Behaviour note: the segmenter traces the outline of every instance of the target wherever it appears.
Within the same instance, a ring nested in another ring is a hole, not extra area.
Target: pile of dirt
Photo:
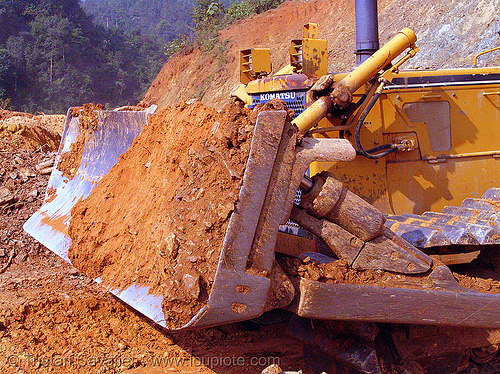
[[[453,274],[458,283],[463,287],[479,291],[480,292],[492,294],[500,294],[500,249],[495,247],[487,250],[483,250],[478,257],[469,264],[465,265],[458,265],[453,268]]]
[[[60,142],[65,116],[63,115],[33,115],[25,113],[0,110],[0,151],[15,151],[18,149],[24,149],[28,151],[34,151],[53,152],[57,151]]]
[[[336,260],[325,263],[318,263],[307,257],[301,260],[294,258],[284,256],[279,259],[279,262],[286,274],[292,277],[300,277],[311,280],[332,284],[351,284],[390,287],[420,288],[425,287],[425,282],[427,274],[419,275],[408,275],[393,273],[381,270],[361,270],[352,268],[345,260]],[[485,264],[476,261],[471,264],[465,264],[460,266],[452,274],[460,286],[473,290],[485,293],[494,294],[500,294],[500,278],[498,273],[488,269]],[[440,264],[435,261],[434,267]]]
[[[286,273],[290,276],[295,277],[299,276],[303,278],[327,283],[350,284],[380,285],[381,281],[387,278],[391,274],[380,270],[356,270],[349,266],[347,262],[343,260],[335,260],[331,262],[318,264],[314,262],[308,257],[304,258],[302,261],[296,258],[282,257],[279,262]]]
[[[0,110],[0,273],[5,272],[12,263],[21,263],[38,254],[42,246],[22,229],[24,222],[42,205],[49,176],[47,170],[36,166],[43,164],[48,165],[53,163],[63,128],[65,115],[33,115],[25,113]]]
[[[494,294],[500,294],[500,281],[493,279],[498,277],[498,273],[494,273],[492,277],[484,274],[479,274],[471,273],[467,274],[453,273],[454,277],[461,286],[467,288],[478,291],[483,293]]]
[[[296,370],[305,366],[301,353],[302,345],[286,335],[283,323],[271,326],[262,326],[258,331],[246,332],[233,325],[197,331],[170,333],[157,328],[112,297],[93,282],[61,259],[47,251],[21,264],[13,264],[6,273],[0,276],[0,372],[5,373],[120,373],[125,374],[192,373],[257,373],[271,363],[280,363],[284,368]]]
[[[22,112],[12,111],[4,109],[0,109],[0,121],[2,121],[10,118],[15,116],[18,117],[32,118],[34,116],[31,114]]]
[[[129,149],[120,157],[119,161],[101,180],[88,198],[76,204],[71,213],[72,217],[69,233],[72,239],[69,256],[74,266],[93,278],[101,277],[105,286],[123,290],[134,284],[149,288],[149,294],[164,297],[163,308],[168,326],[172,328],[180,327],[190,320],[206,302],[213,282],[223,240],[230,216],[235,208],[249,151],[254,125],[249,118],[251,110],[230,105],[218,112],[195,101],[189,103],[183,102],[154,116]]]
[[[62,175],[72,180],[76,173],[81,163],[85,142],[92,136],[92,132],[97,130],[98,123],[96,110],[103,110],[104,108],[102,104],[87,103],[80,107],[73,108],[71,113],[73,117],[78,117],[79,132],[75,140],[71,145],[69,151],[61,154],[57,168],[61,171]]]
[[[279,362],[284,369],[297,370],[306,367],[302,355],[302,345],[286,335],[284,324],[263,326],[257,331],[243,331],[234,325],[192,332],[168,333],[133,312],[77,270],[49,251],[24,232],[21,225],[41,206],[49,176],[38,172],[36,166],[54,159],[55,153],[17,149],[0,152],[0,269],[0,327],[0,373],[121,373],[125,374],[182,373],[257,373],[272,363]],[[13,257],[12,263],[6,267],[11,253]]]

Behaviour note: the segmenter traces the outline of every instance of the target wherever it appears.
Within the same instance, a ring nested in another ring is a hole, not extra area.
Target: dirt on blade
[[[62,173],[66,177],[70,180],[72,180],[76,173],[81,163],[85,144],[91,135],[92,137],[92,132],[97,130],[98,123],[96,110],[102,110],[104,107],[100,104],[87,103],[80,107],[74,107],[71,113],[73,117],[78,117],[79,132],[76,140],[72,143],[68,152],[61,154],[58,164],[58,168]]]
[[[0,150],[0,270],[6,268],[0,275],[0,373],[63,373],[72,374],[83,373],[138,374],[169,373],[235,374],[259,372],[271,363],[279,362],[286,371],[306,368],[302,355],[302,345],[285,334],[286,324],[263,326],[258,331],[243,331],[235,324],[204,330],[168,333],[142,318],[114,298],[77,270],[37,242],[22,229],[22,224],[42,205],[49,176],[40,172],[36,166],[54,161],[55,153],[42,150],[30,151],[9,142],[9,148]],[[59,115],[59,122],[41,124],[48,131],[58,128],[61,132],[65,116]],[[23,113],[15,117],[31,119],[31,115]],[[48,198],[54,197],[54,190],[48,190]],[[11,253],[14,260],[7,266]],[[21,143],[31,148],[29,143]]]
[[[99,183],[87,199],[78,203],[72,210],[72,219],[69,232],[73,242],[68,254],[72,263],[86,274],[94,278],[101,277],[105,285],[114,289],[124,290],[134,284],[149,288],[149,293],[163,297],[163,308],[169,328],[180,327],[190,320],[206,302],[213,282],[223,240],[231,213],[235,208],[249,151],[253,124],[249,118],[250,110],[228,105],[220,113],[197,102],[183,102],[154,116],[127,152],[122,155],[119,161]]]

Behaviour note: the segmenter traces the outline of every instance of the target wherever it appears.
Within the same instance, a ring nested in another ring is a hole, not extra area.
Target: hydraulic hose
[[[379,159],[399,150],[390,144],[385,144],[371,149],[366,151],[361,145],[360,136],[360,131],[365,119],[377,101],[382,91],[385,84],[384,82],[381,82],[375,93],[373,97],[363,112],[361,116],[358,121],[355,131],[355,142],[358,154],[360,154],[369,159]],[[385,151],[379,153],[374,153],[383,150]]]

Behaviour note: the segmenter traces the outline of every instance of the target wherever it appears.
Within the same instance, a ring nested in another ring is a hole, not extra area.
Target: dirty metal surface
[[[400,222],[406,227],[418,227],[416,228],[424,227],[439,232],[444,235],[451,244],[466,245],[478,245],[479,243],[472,233],[465,229],[454,225],[445,225],[437,223],[429,222],[425,220],[404,216],[390,216],[387,220],[391,225],[391,227],[396,226],[395,223]],[[399,235],[406,239],[404,234]]]
[[[252,140],[252,144],[240,192],[237,208],[231,216],[225,236],[216,274],[207,305],[190,321],[186,327],[204,327],[254,318],[264,313],[264,305],[270,286],[270,280],[264,273],[258,274],[252,274],[245,272],[253,241],[259,224],[259,220],[266,198],[267,191],[273,171],[274,161],[277,155],[285,123],[286,111],[273,111],[259,113]],[[272,264],[272,259],[268,271]]]
[[[500,328],[500,296],[482,293],[461,287],[455,280],[449,269],[443,265],[438,265],[428,276],[421,280],[415,282],[409,281],[393,287],[383,287],[374,285],[352,284],[330,284],[300,278],[299,295],[292,309],[298,316],[316,319],[415,324],[494,328]]]
[[[479,250],[488,246],[500,244],[500,188],[489,188],[480,199],[469,198],[464,200],[460,207],[452,206],[445,207],[442,212],[425,212],[421,215],[405,214],[387,217],[386,226],[415,246],[428,250],[439,247],[441,252],[447,247],[457,253],[457,248],[462,248],[464,252],[471,252]]]
[[[24,230],[45,246],[71,264],[68,255],[68,250],[71,244],[71,239],[68,235],[68,229],[71,219],[71,209],[81,199],[88,197],[98,182],[111,168],[118,160],[119,156],[126,151],[147,123],[149,114],[142,112],[129,112],[97,111],[98,126],[84,147],[81,163],[73,179],[69,181],[58,168],[62,155],[70,150],[71,145],[75,142],[79,132],[78,118],[71,115],[73,108],[69,108],[67,116],[65,126],[59,150],[55,162],[54,169],[49,180],[47,191],[55,190],[55,194],[46,195],[45,201],[41,208],[24,224]],[[148,288],[133,285],[121,292],[112,289],[108,290],[117,296],[132,307],[158,323],[163,325],[164,316],[161,307],[162,298],[154,297],[148,294]],[[101,279],[95,279],[99,284]]]
[[[315,235],[322,238],[334,252],[338,258],[344,259],[350,266],[355,261],[364,245],[364,242],[338,225],[325,219],[318,219],[307,213],[304,209],[294,206],[291,213],[291,219],[303,226],[308,228]]]
[[[478,221],[474,223],[465,222],[459,217],[432,212],[426,212],[421,215],[417,215],[405,213],[401,215],[410,219],[414,219],[416,223],[423,225],[434,225],[437,227],[442,227],[444,231],[450,226],[454,227],[457,231],[461,230],[472,235],[479,244],[484,245],[500,243],[500,227],[491,227],[487,221]]]
[[[304,211],[297,207],[292,210],[290,218],[323,239],[337,256],[345,261],[355,269],[364,269],[383,270],[406,274],[425,273],[431,268],[432,260],[428,256],[395,234],[384,226],[385,219],[380,211],[344,187],[341,181],[325,171],[312,177],[313,186],[308,192],[304,194],[300,204]]]
[[[261,79],[250,82],[247,87],[247,92],[250,94],[266,93],[275,91],[308,90],[313,85],[315,80],[308,77],[304,74],[291,74],[293,75],[273,76],[265,77]]]
[[[355,151],[347,141],[335,139],[304,139],[300,146],[296,146],[296,134],[285,121],[287,113],[283,111],[260,112],[256,124],[250,153],[239,196],[237,208],[230,218],[216,274],[207,305],[185,326],[186,328],[205,327],[251,319],[259,316],[268,308],[279,305],[284,306],[292,300],[290,293],[291,289],[283,272],[279,277],[273,276],[274,250],[280,224],[284,224],[290,213],[300,181],[311,162],[327,160],[347,161],[355,158]],[[281,282],[281,285],[271,283]]]
[[[287,305],[293,300],[295,289],[284,273],[277,268],[274,259],[274,249],[279,228],[289,216],[300,181],[312,161],[349,161],[355,157],[355,152],[348,141],[336,139],[303,139],[301,146],[296,146],[296,134],[286,121],[287,111],[260,112],[256,124],[250,153],[236,210],[232,215],[225,236],[216,274],[208,302],[191,321],[181,328],[206,327],[245,320],[260,316],[267,309]],[[118,160],[119,156],[128,148],[147,122],[147,114],[139,112],[97,112],[98,127],[85,142],[81,163],[74,178],[70,180],[63,176],[57,165],[63,153],[68,152],[78,135],[78,119],[72,117],[70,110],[54,171],[50,179],[48,190],[54,189],[56,193],[25,223],[25,230],[54,252],[69,262],[68,252],[71,242],[67,232],[71,218],[71,209],[79,200],[88,197],[94,187]],[[163,298],[149,295],[148,288],[133,285],[124,291],[109,289],[126,303],[160,325],[165,326],[164,316],[161,306]]]

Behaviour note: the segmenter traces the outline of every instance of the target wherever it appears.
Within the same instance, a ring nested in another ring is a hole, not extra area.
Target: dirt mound
[[[5,120],[10,118],[14,116],[20,117],[33,118],[33,115],[28,113],[21,112],[11,111],[4,109],[0,109],[0,120]]]
[[[233,325],[193,332],[167,333],[145,320],[104,291],[91,280],[50,252],[23,231],[22,225],[41,205],[49,176],[37,173],[35,166],[54,157],[53,153],[18,151],[0,151],[0,373],[125,373],[129,374],[176,373],[257,373],[271,363],[278,362],[286,369],[297,370],[305,367],[301,345],[285,334],[286,327],[283,323],[271,326],[264,326],[257,331],[246,332]],[[11,253],[14,261],[6,266]]]
[[[54,152],[58,149],[64,124],[65,115],[38,115],[34,116],[30,114],[0,110],[0,150],[7,150],[14,151],[18,149],[24,149],[30,151],[40,150],[46,152]]]
[[[220,113],[197,102],[189,104],[181,103],[154,116],[130,148],[96,187],[89,198],[77,204],[73,209],[69,233],[73,243],[69,251],[69,257],[75,266],[93,278],[101,277],[105,285],[123,290],[135,283],[148,288],[150,294],[164,296],[164,309],[168,325],[173,328],[181,326],[191,319],[206,302],[214,277],[224,236],[231,213],[235,208],[249,150],[253,125],[249,119],[250,110],[227,105]]]
[[[158,329],[124,306],[94,283],[62,260],[47,251],[20,264],[14,264],[0,278],[0,373],[111,373],[202,373],[258,373],[271,362],[279,362],[284,368],[296,370],[305,366],[301,354],[302,345],[284,334],[284,324],[265,327],[253,332],[245,332],[234,325],[192,332],[170,333]]]
[[[309,257],[306,257],[301,260],[284,256],[279,258],[279,263],[285,272],[292,277],[301,277],[310,280],[332,284],[344,284],[367,285],[383,287],[399,287],[420,289],[425,286],[426,278],[428,274],[418,275],[406,275],[380,270],[365,270],[355,269],[349,266],[347,262],[343,260],[336,260],[324,263],[317,263]],[[487,269],[487,264],[476,261],[471,264],[457,266],[460,272],[454,271],[453,275],[455,279],[462,287],[478,291],[483,293],[496,294],[500,294],[500,282],[498,274],[492,271]],[[436,260],[433,267],[440,265]]]
[[[239,50],[257,47],[271,48],[272,65],[274,73],[289,63],[289,40],[302,38],[302,25],[308,22],[318,23],[320,27],[320,37],[328,40],[328,68],[330,72],[349,71],[355,64],[355,30],[354,1],[324,0],[307,1],[287,1],[278,8],[238,22],[221,31],[219,35],[219,44],[213,51],[208,53],[198,50],[174,57],[167,62],[144,97],[146,103],[159,105],[160,109],[189,97],[201,99],[204,104],[217,108],[226,102],[231,89],[239,82]],[[474,55],[487,49],[495,47],[500,43],[500,38],[497,34],[500,15],[494,10],[499,7],[496,0],[447,1],[442,0],[432,1],[378,0],[380,40],[381,45],[405,27],[411,27],[417,34],[420,53],[402,67],[441,68],[472,66]],[[480,57],[480,65],[500,63],[499,51]]]

